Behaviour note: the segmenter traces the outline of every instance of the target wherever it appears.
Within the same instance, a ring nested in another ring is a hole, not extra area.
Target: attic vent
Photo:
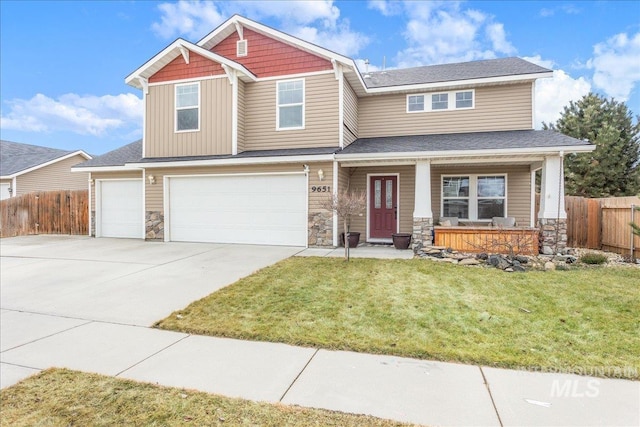
[[[240,57],[247,56],[247,40],[245,39],[243,40],[239,40],[237,43],[237,56]]]

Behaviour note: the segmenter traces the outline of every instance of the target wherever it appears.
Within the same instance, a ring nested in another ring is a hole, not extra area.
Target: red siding
[[[258,77],[265,77],[328,70],[333,69],[330,61],[319,57],[245,28],[243,34],[247,42],[248,55],[244,57],[236,57],[236,43],[239,39],[237,32],[231,35],[210,50],[235,61],[243,65]]]
[[[148,79],[150,83],[184,79],[224,74],[224,71],[221,65],[193,52],[189,53],[190,64],[186,64],[181,54]]]

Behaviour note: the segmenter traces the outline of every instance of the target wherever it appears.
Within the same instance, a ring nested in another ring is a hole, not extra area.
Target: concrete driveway
[[[82,236],[58,236],[43,235],[0,239],[0,305],[4,319],[9,311],[15,311],[142,326],[149,326],[178,309],[262,268],[300,252],[303,248],[287,247],[172,242],[165,243],[126,239],[91,238]]]

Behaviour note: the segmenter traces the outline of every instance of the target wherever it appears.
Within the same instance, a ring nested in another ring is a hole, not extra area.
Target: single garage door
[[[133,179],[129,180],[108,180],[98,181],[97,197],[96,237],[137,238],[143,238],[143,192],[141,179]]]
[[[306,198],[306,177],[302,174],[292,174],[272,175],[240,175],[177,177],[169,177],[169,240],[176,241],[260,244],[276,245],[306,246],[307,239]]]

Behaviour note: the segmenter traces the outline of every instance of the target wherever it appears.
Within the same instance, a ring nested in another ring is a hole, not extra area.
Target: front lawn
[[[10,426],[189,426],[382,426],[402,426],[407,424],[366,416],[353,415],[324,410],[252,402],[247,400],[229,398],[200,392],[164,387],[98,375],[60,369],[50,369],[0,392],[0,424]]]
[[[640,270],[632,268],[588,268],[563,271],[517,273],[511,274],[493,269],[461,267],[422,260],[398,260],[352,259],[348,264],[340,259],[318,258],[291,258],[265,269],[184,308],[156,324],[161,328],[198,334],[287,343],[297,345],[385,354],[523,369],[561,370],[594,375],[638,379],[640,368]]]

